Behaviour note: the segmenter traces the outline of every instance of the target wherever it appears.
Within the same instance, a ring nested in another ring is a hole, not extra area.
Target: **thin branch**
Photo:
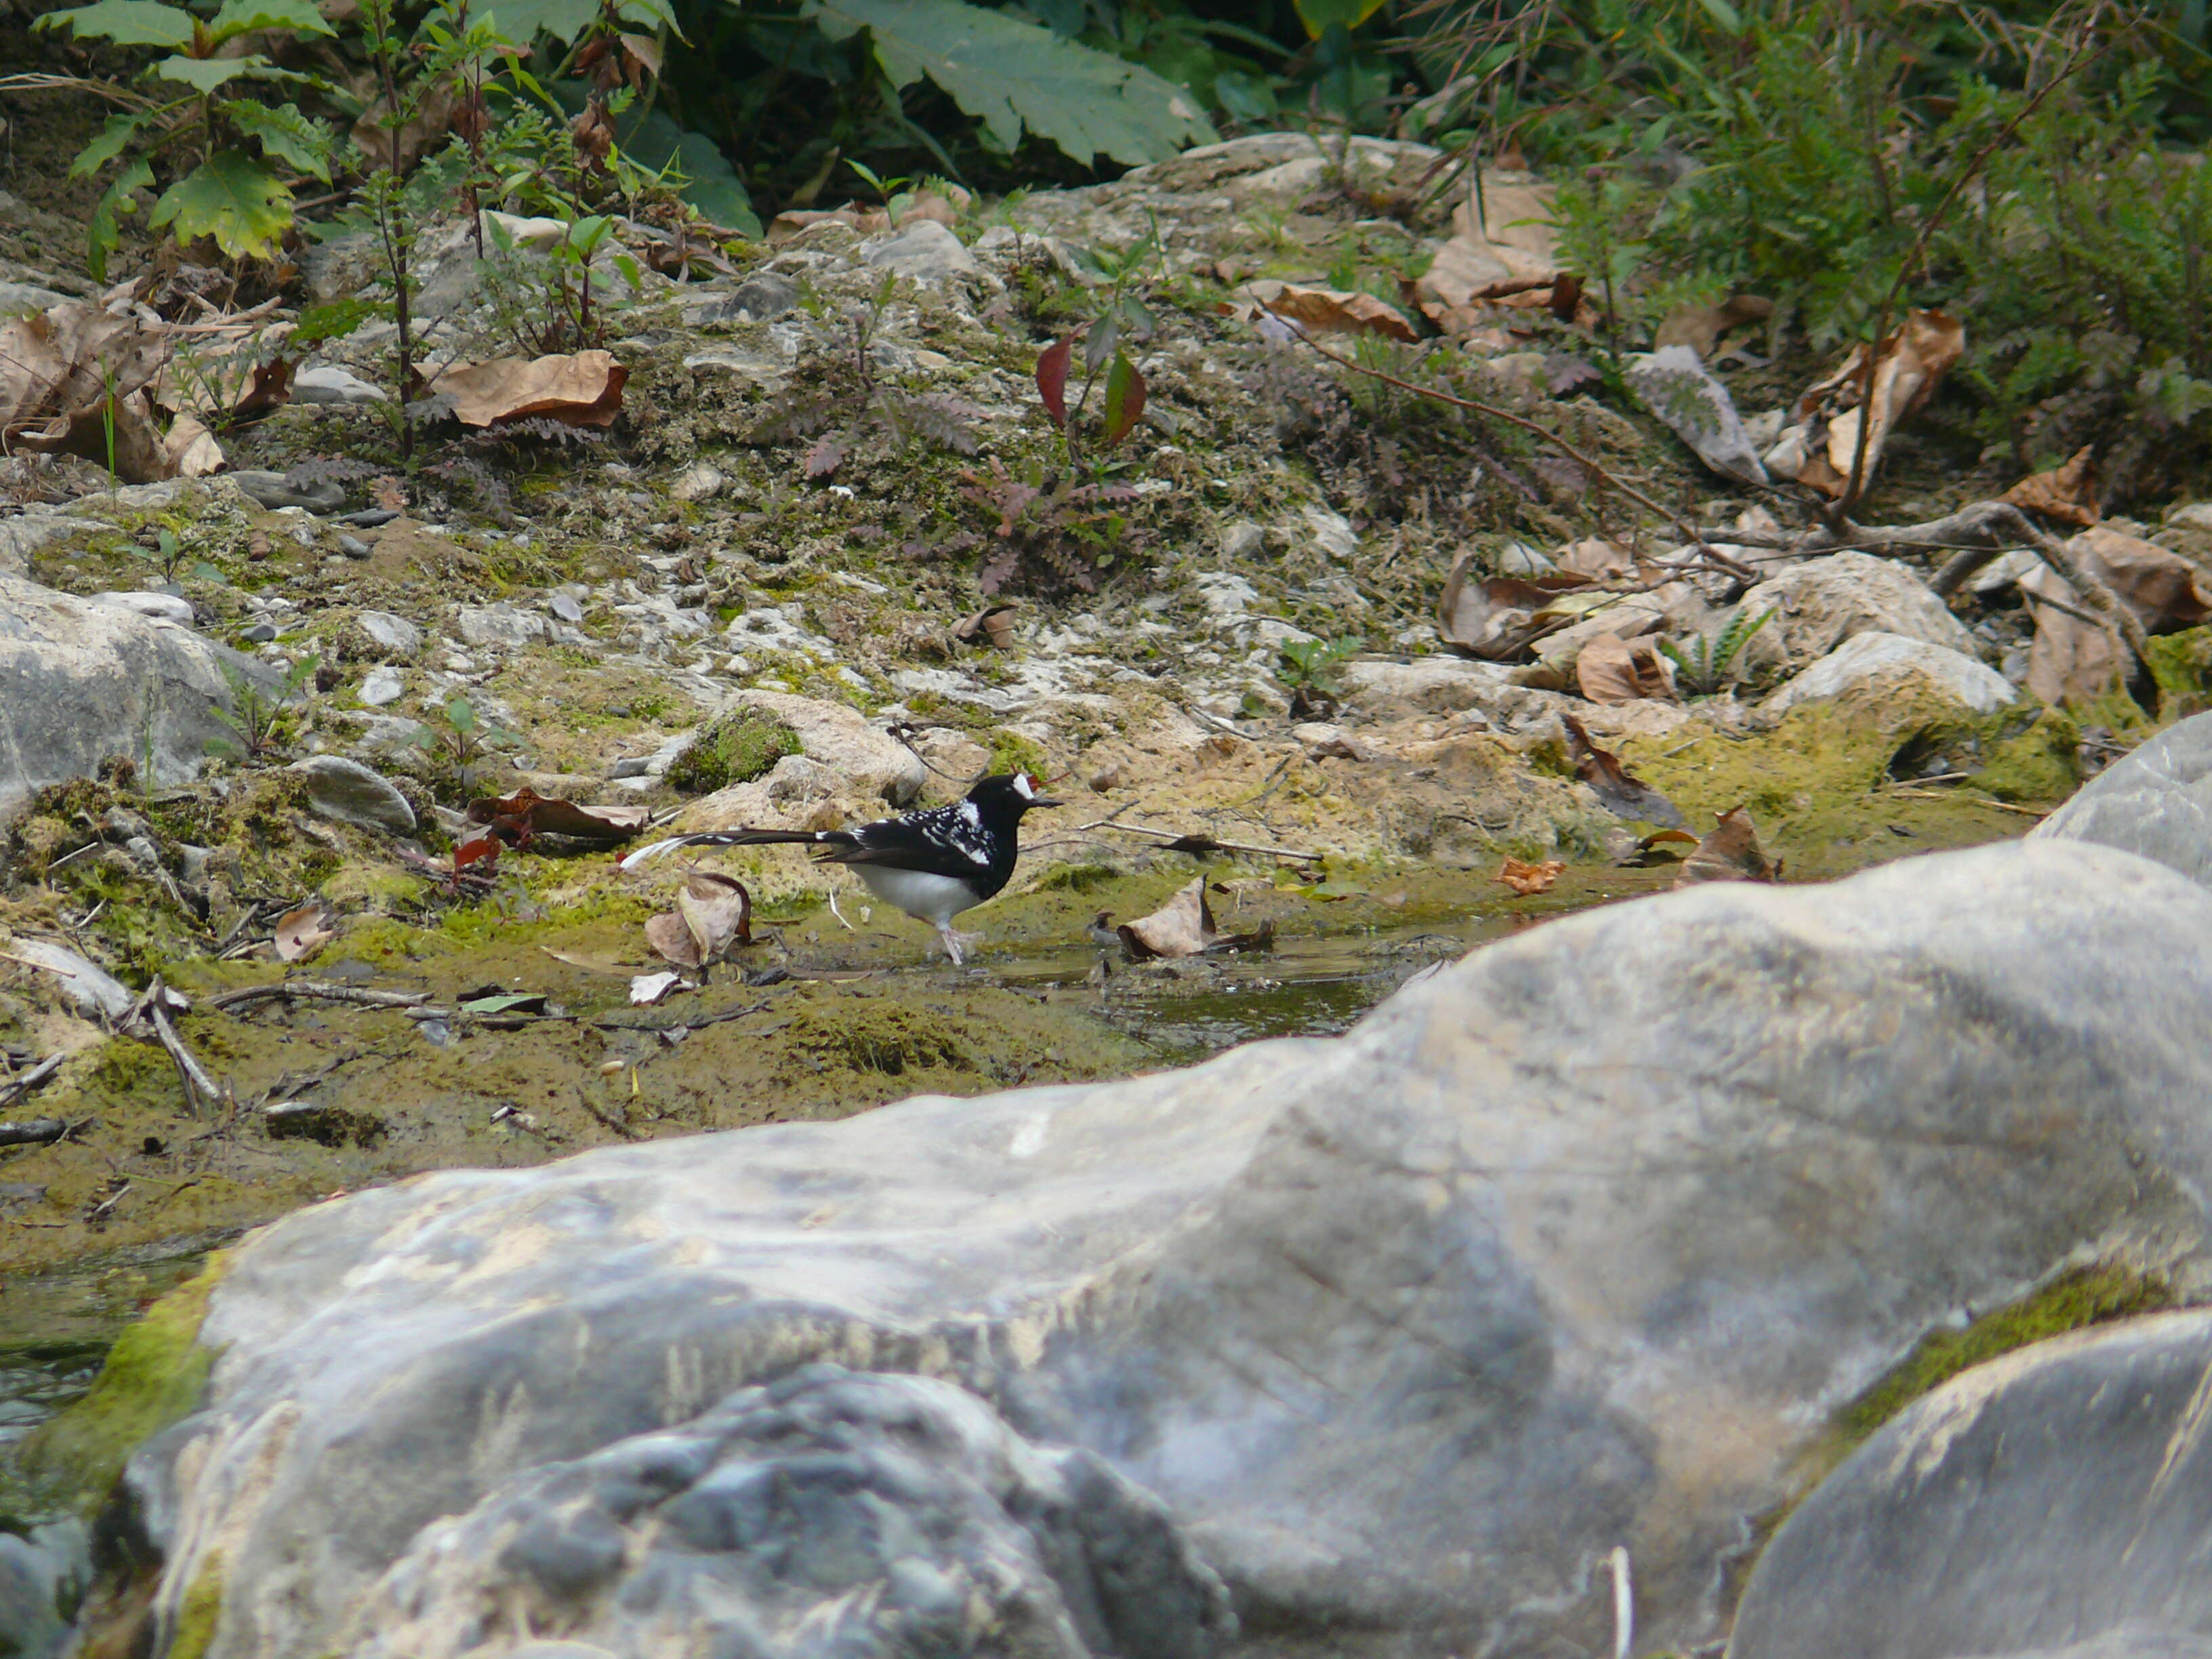
[[[11,1105],[50,1079],[59,1070],[66,1057],[60,1053],[48,1057],[27,1072],[0,1083],[0,1104]]]
[[[203,1000],[204,1008],[228,1009],[270,1000],[311,999],[378,1008],[417,1008],[429,1000],[426,993],[379,991],[313,981],[283,981],[264,985],[242,988]]]

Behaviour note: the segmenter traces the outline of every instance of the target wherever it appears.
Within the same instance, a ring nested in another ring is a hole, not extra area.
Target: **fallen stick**
[[[49,1144],[61,1139],[68,1132],[69,1125],[62,1119],[41,1118],[19,1122],[0,1122],[0,1147],[28,1145]]]
[[[0,1083],[0,1098],[9,1104],[38,1087],[58,1072],[64,1062],[66,1055],[56,1054],[41,1061],[29,1072]]]
[[[143,1006],[163,1048],[167,1051],[185,1083],[187,1099],[195,1116],[200,1115],[199,1102],[204,1100],[211,1106],[224,1098],[224,1091],[182,1042],[168,1019],[163,1003],[169,994],[158,975],[150,986]]]
[[[428,1000],[427,993],[376,991],[320,981],[283,981],[264,985],[242,988],[203,1000],[205,1008],[227,1009],[264,1000],[303,998],[380,1008],[416,1008]]]
[[[1150,836],[1161,844],[1161,850],[1191,853],[1240,852],[1315,862],[1325,861],[1326,854],[1265,845],[1222,841],[1209,836],[1178,834],[1140,825],[1118,823],[1109,820],[1103,820],[1080,827],[1078,834],[1103,829]]]
[[[2009,812],[2041,820],[2050,815],[2046,812],[2023,807],[1980,796],[1894,785],[1889,787],[1888,793],[1897,795],[1965,803]]]

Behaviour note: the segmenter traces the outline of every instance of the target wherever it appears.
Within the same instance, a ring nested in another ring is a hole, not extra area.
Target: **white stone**
[[[924,282],[936,283],[980,273],[981,266],[950,228],[933,219],[910,220],[891,235],[870,239],[860,246],[861,257],[869,264]]]
[[[1308,537],[1332,558],[1340,562],[1353,558],[1358,551],[1358,538],[1350,521],[1339,514],[1322,507],[1307,507],[1303,514]]]
[[[292,400],[301,404],[350,406],[366,406],[389,402],[389,393],[343,368],[331,365],[317,365],[301,369],[293,380]]]
[[[357,612],[355,620],[360,630],[380,649],[396,656],[410,657],[421,649],[423,639],[420,629],[415,623],[393,613],[372,610]]]
[[[156,592],[132,591],[100,592],[91,596],[93,603],[131,611],[149,620],[191,628],[196,620],[191,603],[180,597]]]
[[[721,492],[727,482],[726,475],[718,468],[706,462],[698,462],[688,468],[671,483],[669,493],[672,499],[681,502],[696,502],[710,499]]]
[[[540,614],[523,611],[502,600],[489,605],[459,607],[456,627],[462,643],[479,648],[515,648],[545,640],[549,632],[547,619]]]
[[[1790,681],[1766,699],[1765,707],[1776,714],[1808,703],[1834,700],[1865,688],[1887,689],[1905,678],[1919,677],[1975,713],[1990,713],[2018,702],[2020,694],[1999,672],[1958,652],[1898,635],[1874,632],[1855,635],[1837,649]]]
[[[364,676],[357,694],[358,699],[363,705],[373,708],[386,707],[397,701],[404,694],[405,680],[397,669],[380,665]]]

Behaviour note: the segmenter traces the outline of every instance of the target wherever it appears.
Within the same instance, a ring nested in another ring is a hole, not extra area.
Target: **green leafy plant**
[[[494,332],[527,356],[574,352],[600,347],[608,337],[611,319],[640,295],[644,277],[634,256],[617,251],[610,260],[628,292],[594,268],[594,260],[613,234],[614,222],[611,216],[593,214],[565,225],[558,240],[544,249],[522,248],[499,219],[488,221],[492,248],[483,267],[484,291],[492,313]]]
[[[294,703],[313,678],[319,660],[312,655],[294,665],[274,691],[265,690],[258,682],[226,662],[219,665],[231,694],[231,707],[216,708],[216,715],[235,733],[234,738],[210,738],[205,747],[211,755],[236,759],[248,766],[282,753]]]
[[[1741,608],[1717,635],[1696,635],[1686,649],[1665,638],[1659,641],[1659,650],[1667,657],[1686,687],[1695,695],[1715,696],[1727,682],[1731,669],[1747,645],[1777,613],[1771,609],[1754,615]]]
[[[464,793],[473,787],[477,773],[487,753],[498,748],[523,742],[520,735],[484,721],[468,698],[456,696],[439,711],[439,725],[422,725],[412,736],[411,742],[425,754],[451,767]]]
[[[95,3],[46,14],[35,27],[68,28],[75,38],[165,51],[137,77],[148,91],[115,90],[124,106],[71,164],[71,177],[89,177],[119,163],[119,171],[92,217],[88,254],[94,274],[104,279],[107,258],[119,242],[118,216],[136,210],[136,192],[155,186],[156,159],[173,175],[153,204],[149,224],[185,244],[206,235],[230,258],[272,257],[295,216],[294,187],[305,177],[328,183],[331,148],[328,130],[292,103],[273,104],[256,90],[274,84],[305,85],[311,77],[276,65],[263,54],[227,50],[244,37],[266,33],[298,38],[335,35],[312,0],[228,0],[209,19],[159,0],[98,0]]]
[[[1291,714],[1300,718],[1312,718],[1332,712],[1344,694],[1335,671],[1366,647],[1364,639],[1358,635],[1343,635],[1336,638],[1285,641],[1279,648],[1278,678],[1291,695]]]
[[[1147,382],[1123,348],[1124,340],[1149,340],[1156,326],[1141,286],[1144,273],[1160,252],[1156,229],[1123,250],[1097,246],[1080,251],[1078,259],[1103,283],[1092,319],[1049,347],[1038,357],[1033,374],[1046,414],[1061,438],[1069,465],[1096,480],[1123,468],[1107,460],[1105,454],[1123,442],[1143,416],[1148,394]],[[1073,408],[1066,400],[1078,344],[1081,346],[1084,379]],[[1095,431],[1088,431],[1084,418],[1095,390],[1103,395]]]

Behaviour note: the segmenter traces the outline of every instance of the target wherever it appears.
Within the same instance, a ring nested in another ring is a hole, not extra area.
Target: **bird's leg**
[[[952,965],[957,967],[964,965],[965,956],[964,946],[967,937],[954,930],[949,921],[939,925],[939,936]]]

